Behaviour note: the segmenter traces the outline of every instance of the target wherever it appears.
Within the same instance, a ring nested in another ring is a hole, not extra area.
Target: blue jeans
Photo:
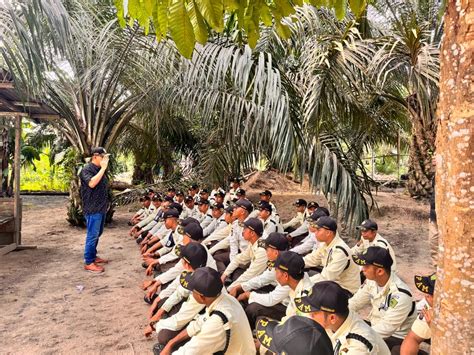
[[[97,252],[97,247],[99,240],[99,238],[102,234],[104,229],[105,219],[106,213],[95,213],[93,214],[86,214],[85,216],[87,227],[87,233],[86,237],[85,246],[84,258],[86,264],[90,264],[94,262],[96,258]]]

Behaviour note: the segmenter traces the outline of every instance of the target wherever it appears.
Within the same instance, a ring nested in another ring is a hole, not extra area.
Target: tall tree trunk
[[[135,165],[134,163],[134,168],[132,178],[132,184],[139,184],[143,183],[147,184],[151,184],[154,182],[153,175],[153,167],[148,165],[136,163]]]
[[[432,179],[434,175],[434,170],[432,164],[432,155],[434,151],[436,131],[436,123],[435,118],[430,114],[428,118],[422,111],[417,95],[414,94],[407,98],[408,108],[411,117],[412,129],[412,138],[410,143],[408,169],[409,176],[407,186],[409,192],[411,196],[424,197],[430,196],[433,192]]]
[[[439,122],[437,140],[436,206],[440,236],[438,275],[435,292],[435,314],[432,326],[432,354],[466,354],[474,352],[474,262],[472,258],[474,254],[474,143],[473,135],[474,121],[474,0],[451,1],[447,2],[444,37],[441,50],[441,63],[440,98],[438,109]]]

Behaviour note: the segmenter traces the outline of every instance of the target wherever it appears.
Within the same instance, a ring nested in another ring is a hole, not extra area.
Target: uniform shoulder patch
[[[266,248],[266,245],[265,240],[259,239],[257,243],[258,247],[265,248]]]
[[[389,307],[390,308],[395,308],[397,305],[399,301],[397,296],[395,295],[394,294],[390,300]]]

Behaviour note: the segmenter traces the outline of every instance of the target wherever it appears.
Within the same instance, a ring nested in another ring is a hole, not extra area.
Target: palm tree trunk
[[[434,150],[434,146],[436,133],[436,126],[434,117],[423,117],[423,113],[416,94],[409,96],[407,101],[412,123],[412,138],[409,151],[408,184],[407,183],[408,190],[411,196],[422,197],[429,197],[433,192],[432,180],[434,173],[432,165],[432,157]]]
[[[438,115],[440,120],[437,141],[436,204],[438,226],[440,234],[438,275],[435,291],[434,318],[432,325],[432,339],[431,354],[462,354],[471,353],[474,348],[474,314],[473,310],[474,264],[472,260],[474,253],[474,136],[473,132],[474,112],[474,103],[472,91],[474,60],[474,27],[472,23],[474,11],[474,0],[447,1],[444,37],[441,50],[441,58],[440,97]]]
[[[153,167],[148,165],[142,164],[138,164],[138,163],[133,166],[135,167],[134,168],[132,178],[132,184],[140,184],[144,183],[147,184],[151,184],[154,182],[153,175]]]

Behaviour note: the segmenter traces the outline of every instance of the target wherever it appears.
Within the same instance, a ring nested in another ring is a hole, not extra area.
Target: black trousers
[[[218,252],[217,250],[213,256],[216,262],[218,272],[222,274],[223,273],[230,262],[230,251],[228,250],[219,250]]]
[[[285,316],[287,307],[280,303],[273,306],[267,307],[255,302],[249,303],[247,301],[241,302],[241,303],[246,313],[250,325],[252,330],[255,329],[256,323],[259,317],[271,318],[279,321]],[[271,285],[268,285],[252,292],[263,293],[261,294],[268,293],[273,291],[275,287]]]

